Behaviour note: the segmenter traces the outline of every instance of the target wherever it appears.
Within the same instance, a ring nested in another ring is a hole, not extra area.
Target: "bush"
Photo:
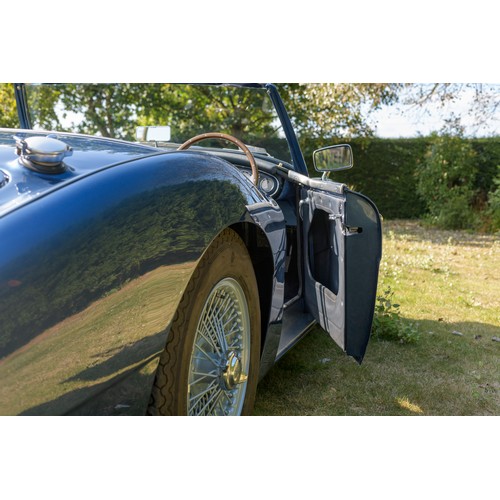
[[[458,135],[434,135],[426,153],[424,160],[416,172],[417,180],[417,191],[425,202],[429,213],[428,220],[437,227],[452,229],[461,229],[472,228],[478,219],[473,209],[475,194],[474,184],[477,173],[475,158],[476,154],[471,144]]]
[[[414,219],[423,217],[428,212],[425,200],[417,191],[418,173],[428,159],[425,154],[435,143],[438,136],[390,139],[374,138],[353,138],[349,140],[329,137],[320,139],[300,137],[301,146],[311,174],[317,176],[312,164],[312,154],[315,149],[329,145],[348,142],[352,146],[354,157],[354,168],[332,174],[329,178],[343,183],[364,194],[374,201],[384,218],[389,219]],[[468,212],[465,216],[465,226],[470,226],[476,223],[476,214],[484,214],[488,207],[488,193],[494,193],[493,179],[496,173],[496,168],[500,163],[500,137],[459,139],[461,143],[468,145],[474,152],[474,164],[468,164],[474,173],[472,206],[475,212]],[[438,216],[439,220],[449,221],[457,218],[456,200]],[[487,231],[489,226],[483,225]],[[269,138],[270,142],[277,140]]]
[[[406,321],[400,317],[400,305],[394,302],[394,293],[390,287],[384,290],[383,295],[377,297],[377,301],[375,309],[375,313],[372,326],[372,335],[377,338],[385,340],[396,341],[403,343],[415,343],[419,338],[419,333],[414,323]]]
[[[500,164],[497,168],[497,175],[494,180],[494,188],[490,192],[488,196],[488,207],[486,211],[487,225],[487,229],[494,232],[496,231],[500,231]]]

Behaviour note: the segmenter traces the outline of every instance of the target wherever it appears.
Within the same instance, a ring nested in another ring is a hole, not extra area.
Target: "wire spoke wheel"
[[[204,254],[184,293],[172,323],[165,349],[161,354],[153,388],[148,413],[154,415],[182,415],[219,416],[248,415],[252,412],[258,380],[261,342],[261,323],[259,291],[251,258],[243,241],[234,230],[226,229],[214,241]]]
[[[196,330],[192,356],[190,362],[188,388],[188,415],[237,415],[241,413],[245,395],[250,361],[250,323],[248,307],[244,292],[238,282],[231,278],[224,278],[214,287],[206,301]]]

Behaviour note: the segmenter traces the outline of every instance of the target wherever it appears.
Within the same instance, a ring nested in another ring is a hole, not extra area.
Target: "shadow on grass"
[[[255,414],[260,415],[441,415],[500,415],[500,369],[498,363],[500,344],[492,339],[500,336],[500,326],[476,322],[464,322],[448,323],[439,321],[404,319],[418,324],[420,337],[415,344],[401,344],[397,342],[371,339],[364,362],[359,366],[338,349],[324,332],[316,328],[296,346],[272,369],[259,386]]]

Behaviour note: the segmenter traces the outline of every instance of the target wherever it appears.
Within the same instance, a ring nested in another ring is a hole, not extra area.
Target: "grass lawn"
[[[500,337],[500,240],[497,236],[477,234],[461,231],[445,231],[428,228],[415,221],[385,221],[384,226],[384,242],[379,285],[379,295],[390,286],[405,321],[414,323],[420,334],[417,343],[407,344],[371,339],[363,364],[359,366],[344,354],[320,328],[316,328],[276,365],[259,386],[254,415],[500,415],[500,342],[493,340]]]

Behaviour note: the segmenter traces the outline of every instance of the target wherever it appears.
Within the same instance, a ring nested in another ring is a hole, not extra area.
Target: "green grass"
[[[498,237],[459,231],[444,231],[428,228],[414,221],[389,221],[384,224],[384,251],[381,267],[379,295],[389,286],[395,291],[394,299],[401,305],[400,312],[404,320],[415,323],[420,334],[419,341],[409,344],[371,339],[364,362],[360,367],[344,354],[320,328],[316,328],[275,366],[259,386],[254,415],[500,415],[500,343],[493,340],[500,337],[500,241]]]

